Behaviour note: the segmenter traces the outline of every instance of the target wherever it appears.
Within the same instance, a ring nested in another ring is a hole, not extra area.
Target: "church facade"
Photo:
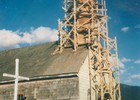
[[[57,46],[55,42],[51,42],[53,43],[41,44],[43,45],[34,46],[23,48],[6,51],[1,52],[0,55],[0,100],[12,100],[14,96],[14,79],[8,78],[3,77],[2,75],[3,73],[7,73],[14,74],[15,67],[14,65],[14,61],[17,57],[18,58],[20,59],[19,68],[19,74],[23,76],[29,77],[30,79],[29,81],[25,80],[20,80],[19,82],[18,99],[21,100],[88,100],[90,97],[90,84],[89,71],[88,52],[87,48],[81,46],[77,52],[75,52],[70,48],[65,49],[63,53],[61,54],[52,55],[53,52],[56,47]]]

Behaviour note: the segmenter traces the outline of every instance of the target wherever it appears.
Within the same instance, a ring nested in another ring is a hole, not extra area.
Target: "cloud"
[[[125,70],[120,69],[120,74],[123,74],[127,71]]]
[[[128,79],[123,82],[127,83],[131,83],[133,81],[130,79]]]
[[[35,44],[47,42],[56,41],[58,39],[57,36],[57,31],[56,29],[52,29],[48,27],[42,27],[42,26],[35,29],[32,29],[28,32],[24,32],[16,31],[6,30],[4,29],[0,30],[0,50],[10,49],[20,47],[20,44]]]
[[[133,62],[136,64],[140,64],[140,60],[137,60]]]
[[[120,31],[127,32],[128,32],[129,28],[130,27],[124,27],[120,29],[122,30]]]
[[[121,62],[131,62],[133,60],[123,57],[121,60]]]
[[[111,57],[110,55],[109,59],[112,67],[113,66],[117,64],[116,62],[118,60],[114,57]],[[123,69],[125,68],[125,66],[121,60],[119,58],[118,61],[118,66]]]
[[[135,26],[135,28],[140,29],[140,24],[139,24]]]
[[[122,66],[125,65],[122,63],[132,62],[136,64],[140,64],[140,59],[136,60],[134,60],[123,57],[119,62],[121,67]]]
[[[140,74],[133,74],[135,75],[131,75],[130,78],[133,79],[140,79]]]
[[[127,73],[127,71],[123,62],[119,59],[118,60],[119,73],[121,74],[121,75],[125,73],[126,71]],[[115,68],[113,67],[117,65],[117,61],[116,63],[117,59],[114,57],[109,56],[111,57],[109,57],[110,63],[111,64],[113,71],[115,69],[116,71],[116,66]]]
[[[5,49],[9,49],[19,47],[18,43],[20,42],[21,38],[18,34],[17,36],[17,33],[9,30],[2,29],[1,31],[0,29],[0,48],[3,49],[1,48]]]
[[[118,66],[121,68],[125,68],[125,66],[123,62],[119,59],[118,62]]]
[[[111,20],[113,18],[110,16],[108,16],[108,20]]]
[[[23,36],[21,40],[21,42],[29,44],[33,44],[47,42],[53,41],[57,40],[57,30],[46,27],[40,27],[36,29],[35,29],[30,32],[21,33],[23,34]]]

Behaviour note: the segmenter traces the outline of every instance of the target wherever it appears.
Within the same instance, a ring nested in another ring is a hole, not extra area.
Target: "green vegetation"
[[[136,86],[132,86],[121,84],[121,92],[122,100],[140,100],[140,87]]]

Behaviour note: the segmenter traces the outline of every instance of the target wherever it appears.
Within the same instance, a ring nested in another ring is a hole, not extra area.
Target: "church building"
[[[18,93],[18,99],[21,100],[121,100],[120,85],[120,79],[118,63],[117,41],[116,37],[112,39],[109,37],[107,19],[106,0],[64,0],[64,5],[63,9],[65,13],[64,14],[64,18],[62,21],[58,20],[58,34],[59,38],[57,42],[52,42],[44,44],[22,48],[5,51],[0,52],[0,100],[12,100],[14,96],[14,79],[3,77],[3,73],[6,73],[14,75],[15,71],[15,59],[19,58],[19,76],[29,77],[30,80],[20,80],[18,86],[19,86]]]
[[[68,48],[61,54],[52,55],[53,52],[56,47],[57,46],[55,42],[51,42],[53,43],[48,43],[40,45],[22,48],[6,51],[0,52],[0,100],[13,100],[14,94],[14,79],[10,78],[3,77],[2,73],[7,73],[14,74],[15,72],[15,59],[19,57],[19,73],[21,76],[25,76],[30,78],[30,80],[29,81],[23,80],[19,81],[19,88],[18,95],[20,99],[18,100],[24,100],[23,98],[27,98],[25,100],[86,100],[89,96],[89,90],[90,86],[89,82],[88,53],[88,49],[85,47],[77,48],[80,49],[76,52],[74,52],[72,48]]]

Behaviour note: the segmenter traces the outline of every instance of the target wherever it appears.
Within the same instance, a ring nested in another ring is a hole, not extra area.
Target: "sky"
[[[32,45],[49,42],[52,41],[57,40],[57,30],[58,24],[57,20],[60,18],[62,21],[63,17],[63,9],[62,11],[63,0],[0,0],[0,51],[7,50],[15,48],[19,48]],[[140,10],[140,0],[107,0],[108,18],[109,32],[109,36],[112,37],[116,36],[118,45],[119,61],[120,70],[121,78],[120,76],[121,83],[136,86],[140,86]]]

